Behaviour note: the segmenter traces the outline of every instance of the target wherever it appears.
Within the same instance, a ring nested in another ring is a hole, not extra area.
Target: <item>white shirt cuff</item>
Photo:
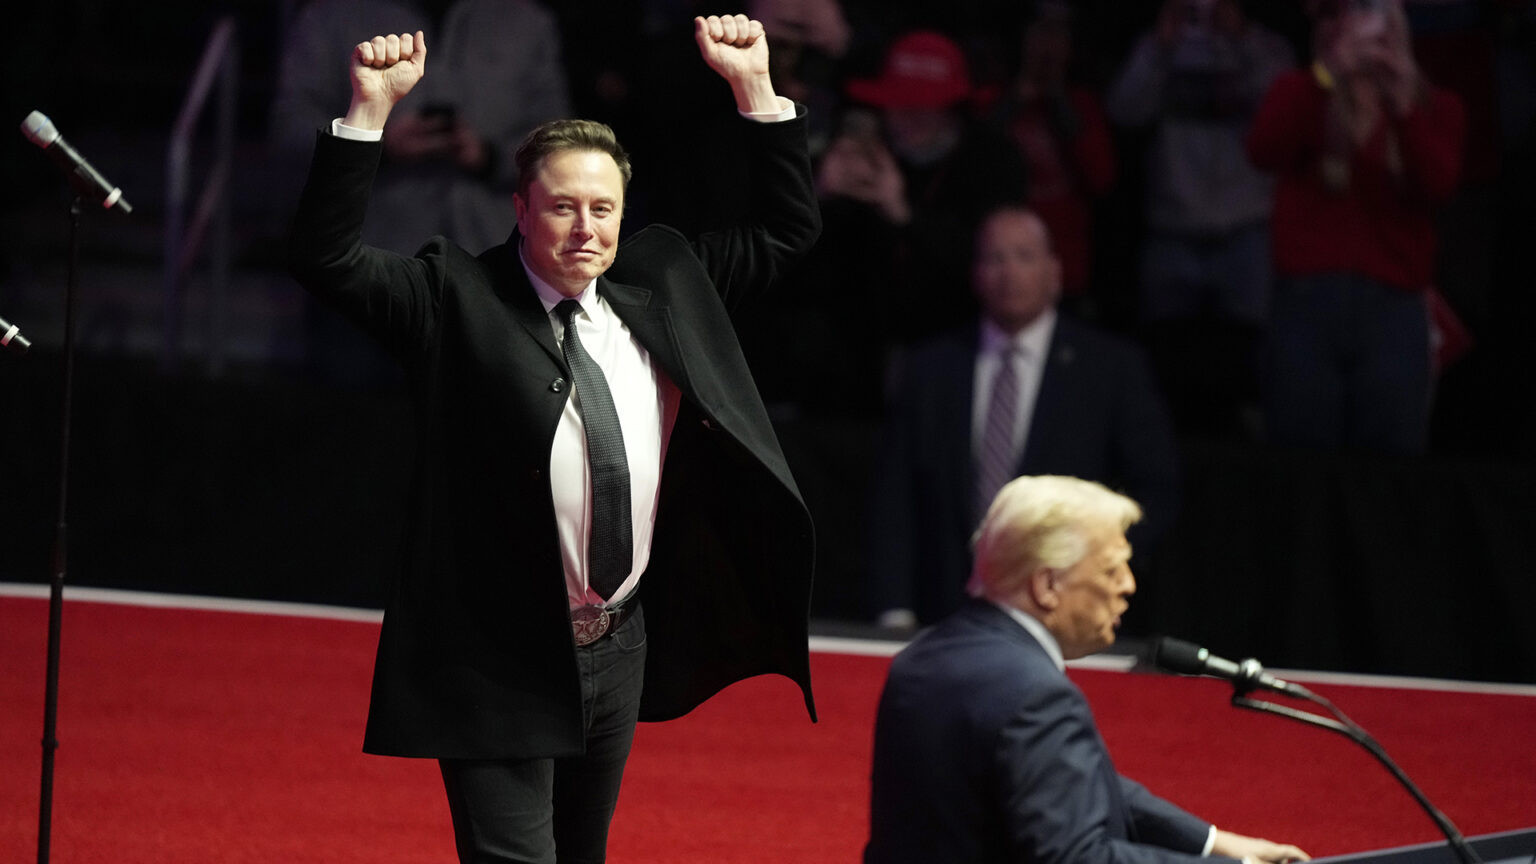
[[[331,122],[331,134],[336,137],[352,140],[363,141],[379,141],[382,137],[382,130],[376,130],[364,129],[346,125],[338,117]]]
[[[794,119],[797,112],[795,104],[786,97],[778,96],[781,107],[778,112],[738,112],[742,116],[758,122],[779,122]],[[346,125],[338,118],[331,121],[331,134],[340,138],[362,141],[377,141],[382,139],[382,130],[370,130]]]
[[[1212,824],[1209,829],[1208,836],[1201,853],[1201,857],[1208,857],[1211,853],[1216,838],[1217,830],[1216,826]]]
[[[750,112],[738,111],[742,116],[760,122],[780,122],[793,119],[798,111],[793,101],[783,96],[777,96],[781,107],[777,112]]]

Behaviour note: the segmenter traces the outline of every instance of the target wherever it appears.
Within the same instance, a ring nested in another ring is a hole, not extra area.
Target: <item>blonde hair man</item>
[[[1125,530],[1142,517],[1137,502],[1090,481],[1060,476],[1025,476],[1005,484],[993,500],[975,537],[974,599],[917,638],[893,660],[877,716],[872,779],[871,830],[865,864],[1032,861],[1045,863],[1082,861],[1199,862],[1203,856],[1272,862],[1307,860],[1300,848],[1223,831],[1155,796],[1115,770],[1083,695],[1065,674],[1064,661],[1109,647],[1135,588]]]

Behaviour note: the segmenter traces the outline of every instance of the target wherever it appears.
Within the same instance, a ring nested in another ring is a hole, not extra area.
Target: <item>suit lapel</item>
[[[948,510],[956,516],[956,528],[968,539],[980,514],[973,514],[976,484],[972,429],[975,392],[975,369],[979,335],[973,328],[956,351],[946,355],[945,366],[938,377],[940,398],[946,401],[936,415],[946,426],[944,437],[955,445],[941,450],[942,457],[948,461],[948,469],[941,474],[952,479],[949,484],[952,503]]]
[[[1065,419],[1074,409],[1071,394],[1078,391],[1074,383],[1078,365],[1077,346],[1071,336],[1071,324],[1058,316],[1051,338],[1036,400],[1031,416],[1028,435],[1016,469],[1019,474],[1035,473],[1033,466],[1041,464],[1042,454],[1051,453],[1055,445],[1053,436],[1057,430],[1077,428],[1077,424]]]
[[[979,626],[988,629],[1032,654],[1037,662],[1051,669],[1054,674],[1066,675],[1057,671],[1048,651],[1031,633],[1000,608],[981,598],[969,600],[962,612]],[[1133,816],[1126,802],[1118,773],[1096,724],[1091,724],[1090,729],[1098,744],[1102,759],[1098,760],[1098,781],[1110,801],[1109,816],[1119,823],[1110,827],[1115,836],[1133,841],[1138,840]],[[1091,707],[1074,682],[1073,688],[1091,717]]]
[[[482,255],[480,259],[492,274],[492,285],[504,305],[510,312],[513,318],[544,351],[564,369],[565,359],[556,341],[548,314],[529,280],[518,253],[520,234],[514,231],[507,243],[493,248]]]

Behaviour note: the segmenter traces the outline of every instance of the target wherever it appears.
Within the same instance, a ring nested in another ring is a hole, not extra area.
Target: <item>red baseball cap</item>
[[[849,96],[858,101],[878,107],[941,108],[961,102],[971,95],[971,84],[965,58],[959,46],[945,35],[932,31],[914,31],[899,38],[890,47],[879,78],[855,80],[848,83],[846,89]]]

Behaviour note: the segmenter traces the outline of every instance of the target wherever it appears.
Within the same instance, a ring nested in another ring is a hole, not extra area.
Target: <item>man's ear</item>
[[[1048,266],[1050,272],[1048,276],[1049,282],[1052,287],[1051,292],[1051,305],[1056,305],[1061,299],[1063,292],[1063,268],[1059,257],[1052,253],[1049,259]]]
[[[1052,568],[1040,567],[1030,573],[1026,583],[1031,599],[1038,608],[1047,612],[1055,610],[1060,602],[1058,574]]]

